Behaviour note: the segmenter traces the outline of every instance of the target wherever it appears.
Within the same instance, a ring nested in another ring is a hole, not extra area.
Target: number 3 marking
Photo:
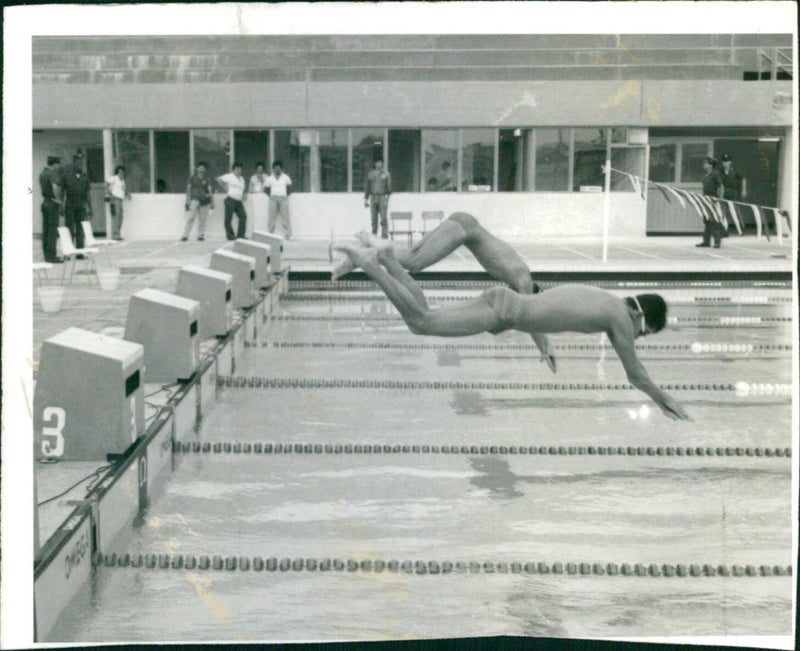
[[[64,451],[64,443],[63,430],[65,423],[65,412],[63,408],[59,407],[48,407],[43,410],[43,421],[52,423],[50,426],[43,427],[42,432],[43,437],[49,438],[42,441],[42,451],[45,456],[62,456]],[[52,424],[53,417],[56,420]]]

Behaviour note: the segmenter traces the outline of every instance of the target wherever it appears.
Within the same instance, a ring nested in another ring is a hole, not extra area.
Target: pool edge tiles
[[[276,295],[287,285],[285,273],[280,280],[259,298],[254,309],[244,312],[242,320],[211,352],[211,359],[201,364],[193,376],[159,412],[155,419],[123,455],[40,548],[34,558],[34,643],[46,642],[70,602],[91,579],[93,562],[97,563],[120,541],[126,530],[148,504],[150,498],[167,476],[166,470],[172,467],[174,439],[194,428],[202,414],[202,405],[212,406],[215,401],[219,358],[231,354],[231,373],[235,368],[235,356],[245,354],[248,329],[256,336],[258,307],[269,313],[277,304]]]

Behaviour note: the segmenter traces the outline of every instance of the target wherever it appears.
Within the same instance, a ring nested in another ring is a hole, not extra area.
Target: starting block
[[[232,290],[232,278],[230,274],[194,265],[189,265],[179,270],[176,294],[188,298],[198,301],[200,305],[199,324],[199,334],[201,338],[217,336],[223,336],[229,332],[233,325]]]
[[[218,249],[211,254],[210,269],[230,274],[232,278],[232,305],[234,309],[252,306],[257,297],[253,285],[255,277],[255,260],[251,256],[247,256],[224,249]]]
[[[270,257],[271,271],[278,274],[281,270],[281,265],[283,249],[283,238],[274,234],[263,231],[253,231],[251,237],[252,241],[270,245]]]
[[[145,289],[131,296],[124,338],[129,341],[134,341],[144,346],[145,382],[162,382],[167,383],[188,379],[194,374],[199,362],[199,345],[198,322],[200,307],[199,301],[152,289]]]
[[[142,345],[72,327],[43,342],[34,397],[34,430],[36,458],[90,461],[106,461],[107,453],[121,454],[144,432],[144,391],[143,372],[144,350]]]
[[[271,245],[244,239],[238,239],[233,242],[232,251],[255,259],[255,271],[254,284],[257,289],[267,288],[272,284],[273,280],[270,270],[270,261]]]

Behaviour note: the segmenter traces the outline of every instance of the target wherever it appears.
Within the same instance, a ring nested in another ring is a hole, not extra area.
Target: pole
[[[113,175],[114,157],[112,131],[109,129],[103,129],[103,152],[104,174],[103,181]],[[110,204],[106,202],[103,203],[105,215],[106,237],[110,238],[113,232],[110,210]]]
[[[606,160],[604,170],[605,174],[604,187],[603,224],[602,249],[602,262],[606,264],[608,257],[608,236],[610,212],[610,187],[611,165],[610,154]]]

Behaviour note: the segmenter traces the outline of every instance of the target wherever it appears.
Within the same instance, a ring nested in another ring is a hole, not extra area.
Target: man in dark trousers
[[[739,202],[747,198],[747,187],[746,180],[733,166],[733,159],[731,155],[727,154],[721,155],[722,167],[721,177],[723,185],[723,199]],[[736,203],[732,205],[741,224],[742,221],[742,213],[741,206]]]
[[[704,163],[705,176],[703,180],[703,194],[717,198],[722,198],[723,194],[723,184],[722,179],[716,167],[717,160],[707,156]],[[713,237],[714,248],[720,248],[721,239],[724,228],[720,222],[710,218],[705,220],[705,225],[702,242],[696,245],[698,247],[709,247]]]
[[[63,262],[63,258],[58,258],[56,245],[57,239],[57,230],[59,223],[59,205],[56,199],[55,188],[60,161],[58,157],[49,156],[45,167],[39,176],[39,181],[43,199],[41,206],[42,216],[42,243],[45,262],[56,263]]]
[[[91,209],[88,199],[90,186],[88,177],[82,167],[82,157],[79,153],[73,157],[73,164],[67,168],[61,176],[60,183],[64,193],[64,205],[65,223],[71,234],[77,248],[84,248],[84,236],[81,221],[91,218]]]
[[[388,239],[388,225],[387,216],[389,197],[391,193],[391,177],[388,171],[383,169],[383,161],[380,157],[373,161],[374,168],[366,175],[364,192],[365,206],[370,208],[372,233],[378,235],[378,219],[380,214],[381,238]]]

